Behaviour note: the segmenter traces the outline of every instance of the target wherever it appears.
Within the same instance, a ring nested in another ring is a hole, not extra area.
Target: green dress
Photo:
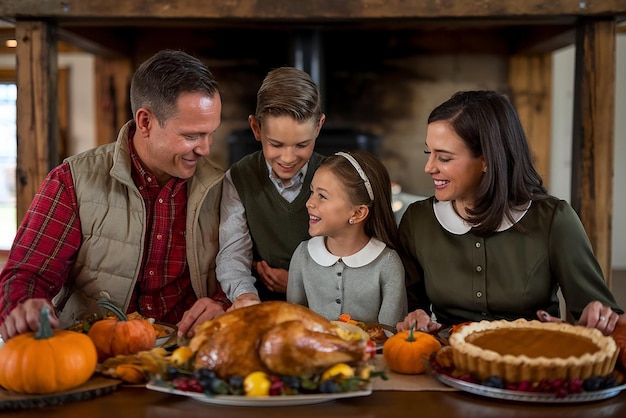
[[[536,311],[542,308],[554,316],[560,316],[557,292],[561,288],[569,313],[577,320],[589,301],[597,300],[611,307],[618,313],[623,313],[605,283],[601,269],[595,257],[589,240],[577,214],[567,202],[552,197],[534,201],[517,213],[516,224],[504,223],[498,231],[487,237],[476,236],[454,211],[450,202],[439,202],[431,198],[411,204],[402,218],[399,228],[401,244],[400,252],[406,272],[409,312],[418,308],[434,313],[441,324],[452,324],[468,321],[526,318],[537,319]]]

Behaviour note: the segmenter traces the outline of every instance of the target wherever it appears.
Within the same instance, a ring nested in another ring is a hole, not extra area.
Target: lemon
[[[335,378],[343,379],[348,378],[354,376],[354,369],[346,363],[337,363],[324,371],[320,379],[322,381]]]
[[[175,366],[180,366],[185,364],[195,353],[190,348],[186,346],[182,346],[175,349],[172,353],[170,357],[170,363]]]
[[[265,396],[269,395],[269,391],[271,386],[271,382],[267,374],[261,371],[255,371],[247,375],[244,379],[243,385],[246,396],[254,397]]]
[[[359,371],[359,376],[360,378],[365,380],[369,380],[371,376],[371,374],[374,368],[370,365],[369,365],[362,367]]]

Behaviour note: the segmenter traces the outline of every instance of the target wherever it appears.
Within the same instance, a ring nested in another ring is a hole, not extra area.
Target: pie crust
[[[522,381],[538,381],[557,378],[570,379],[575,378],[584,379],[591,376],[604,376],[613,372],[619,351],[617,345],[611,337],[604,336],[599,330],[565,323],[546,323],[534,320],[519,319],[514,321],[503,320],[474,322],[465,326],[450,336],[449,343],[453,350],[454,367],[461,372],[468,372],[483,380],[491,376],[498,376],[510,383],[516,383]]]

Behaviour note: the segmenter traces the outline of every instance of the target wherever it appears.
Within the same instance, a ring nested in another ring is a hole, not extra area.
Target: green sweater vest
[[[241,159],[230,168],[232,180],[245,209],[248,227],[253,244],[253,257],[254,261],[265,260],[271,267],[288,270],[291,257],[299,243],[310,238],[308,231],[308,213],[306,207],[306,202],[310,194],[310,184],[315,171],[324,157],[316,152],[311,156],[301,191],[294,201],[290,203],[282,197],[270,179],[262,151],[258,151]],[[269,291],[259,279],[256,284],[261,300],[285,299],[285,295]]]

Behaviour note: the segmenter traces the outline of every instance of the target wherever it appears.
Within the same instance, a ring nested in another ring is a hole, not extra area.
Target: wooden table
[[[265,417],[326,418],[333,417],[348,418],[352,417],[367,418],[431,418],[459,417],[500,418],[518,417],[577,418],[626,417],[626,391],[613,398],[582,404],[532,404],[495,400],[461,392],[425,391],[374,391],[370,396],[338,400],[314,405],[273,407],[251,407],[211,405],[180,396],[157,392],[142,388],[121,387],[113,393],[90,400],[68,403],[64,405],[5,412],[1,413],[2,417],[91,418],[174,418],[215,417],[226,418],[249,417],[261,418]]]

